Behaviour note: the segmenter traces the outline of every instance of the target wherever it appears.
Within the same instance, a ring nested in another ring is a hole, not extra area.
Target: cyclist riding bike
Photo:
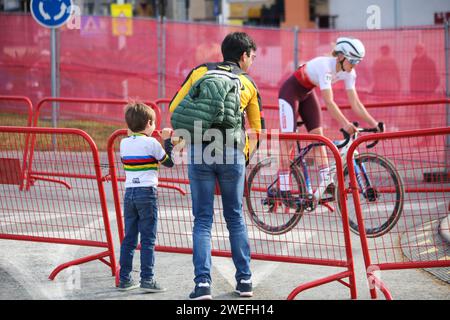
[[[339,37],[332,52],[332,57],[317,57],[300,66],[283,84],[279,91],[279,115],[281,132],[286,133],[295,132],[297,127],[297,120],[299,116],[309,133],[324,136],[322,124],[322,112],[314,88],[319,87],[328,111],[331,115],[348,134],[356,133],[357,127],[345,117],[333,99],[332,85],[338,81],[344,81],[348,99],[352,109],[360,118],[379,131],[383,131],[383,125],[375,120],[368,112],[360,100],[355,87],[356,77],[355,66],[361,62],[365,55],[365,49],[363,44],[360,40],[349,37]],[[285,155],[289,153],[292,143],[282,143],[281,153],[283,155],[280,162],[279,179],[281,197],[292,207],[299,206],[298,201],[291,196],[291,185],[289,169],[289,158]],[[330,177],[330,169],[325,147],[321,146],[313,150],[314,159],[318,166],[320,177],[320,185],[328,185],[334,182]]]

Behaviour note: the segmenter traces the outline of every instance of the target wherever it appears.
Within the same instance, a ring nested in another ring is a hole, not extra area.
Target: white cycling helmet
[[[355,38],[345,37],[341,37],[337,39],[337,41],[334,50],[337,53],[342,53],[348,60],[351,64],[356,64],[360,62],[364,58],[365,54],[365,48],[362,42]]]

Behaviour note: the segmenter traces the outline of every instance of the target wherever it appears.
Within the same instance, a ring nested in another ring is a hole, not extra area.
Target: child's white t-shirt
[[[121,140],[120,145],[120,155],[126,175],[125,188],[140,187],[147,187],[151,186],[156,187],[158,184],[158,174],[159,162],[164,161],[167,156],[165,151],[159,142],[155,138],[146,136],[142,134],[134,134]]]

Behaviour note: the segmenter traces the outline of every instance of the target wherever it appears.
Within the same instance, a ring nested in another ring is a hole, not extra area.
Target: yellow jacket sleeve
[[[191,71],[182,85],[173,98],[169,105],[169,111],[172,113],[187,94],[194,83],[204,75],[207,71],[207,67],[205,66],[199,66]]]
[[[259,141],[258,137],[262,129],[265,129],[264,120],[262,113],[262,109],[260,96],[257,88],[253,81],[246,75],[242,75],[241,80],[243,84],[245,89],[241,94],[241,106],[245,109],[247,116],[249,128],[253,130],[257,135],[250,135],[246,149],[244,153],[251,155],[256,149]]]

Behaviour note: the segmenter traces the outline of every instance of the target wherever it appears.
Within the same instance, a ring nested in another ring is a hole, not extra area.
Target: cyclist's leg
[[[279,101],[279,109],[280,125],[281,133],[291,133],[296,132],[296,120],[298,116],[293,106],[295,106],[296,102],[295,99],[290,99],[286,100],[280,97]],[[293,146],[293,141],[280,141],[280,170],[289,170],[289,166],[290,162],[289,155]]]
[[[281,133],[291,133],[296,132],[296,124],[298,116],[297,106],[298,100],[299,84],[295,77],[292,76],[286,80],[280,89],[279,94],[279,116]],[[288,141],[280,141],[279,168],[279,183],[281,191],[288,191],[291,189],[291,185],[289,169],[290,161],[290,153],[292,150],[294,145],[293,141]]]
[[[324,136],[322,124],[322,116],[318,98],[313,90],[304,100],[300,102],[299,113],[303,120],[308,133]],[[311,150],[317,167],[319,169],[320,179],[319,185],[330,180],[330,172],[328,159],[325,145]]]
[[[322,147],[314,148],[312,151],[314,158],[318,168],[328,167],[329,165],[325,146],[320,146]],[[308,132],[308,133],[313,134],[324,136],[323,129],[322,127],[318,127],[309,131]]]
[[[317,167],[319,171],[319,185],[325,184],[327,185],[332,182],[330,175],[330,170],[328,158],[326,148],[325,146],[321,146],[313,149],[312,152]],[[309,131],[309,133],[324,136],[322,126]]]

